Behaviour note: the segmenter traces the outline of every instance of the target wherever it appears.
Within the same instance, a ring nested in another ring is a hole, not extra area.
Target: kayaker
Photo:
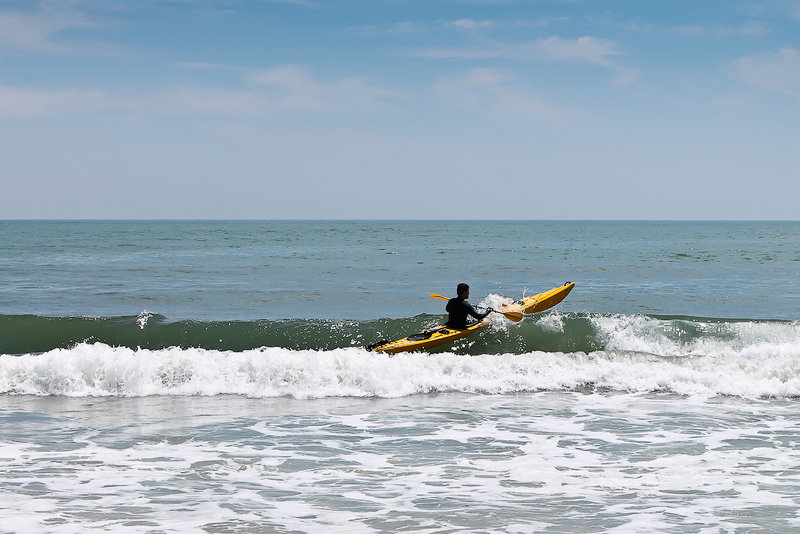
[[[479,321],[483,319],[491,313],[491,308],[482,314],[476,311],[474,307],[468,302],[470,287],[465,283],[460,283],[457,287],[457,297],[450,299],[446,306],[446,310],[449,314],[449,318],[445,326],[454,329],[463,329],[467,327],[467,321],[469,315]]]

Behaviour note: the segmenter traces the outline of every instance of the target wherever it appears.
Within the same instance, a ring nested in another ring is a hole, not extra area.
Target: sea
[[[777,533],[800,532],[800,222],[649,221],[0,221],[0,533],[453,533]],[[474,306],[495,306],[570,282],[576,287],[557,307],[513,323],[494,313],[489,327],[459,341],[425,352],[390,355],[365,350],[374,341],[404,337],[445,322],[444,303],[429,294],[454,296],[457,283],[468,282]]]

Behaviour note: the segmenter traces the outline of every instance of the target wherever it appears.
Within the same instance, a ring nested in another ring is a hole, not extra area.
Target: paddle
[[[491,309],[491,311],[503,314],[507,318],[514,322],[518,322],[522,320],[523,314],[519,312],[505,312],[497,310]],[[435,294],[429,294],[429,296],[435,298],[449,301],[450,299],[441,295]]]

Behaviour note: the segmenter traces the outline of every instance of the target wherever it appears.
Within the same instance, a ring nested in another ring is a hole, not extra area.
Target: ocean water
[[[294,222],[118,221],[0,221],[0,466],[0,532],[406,532],[800,532],[800,222],[298,221]],[[427,353],[375,354],[362,348],[379,339],[395,339],[443,322],[443,304],[427,294],[453,294],[458,281],[471,284],[473,304],[491,305],[558,286],[569,280],[577,284],[564,303],[514,324],[494,315],[489,329]]]

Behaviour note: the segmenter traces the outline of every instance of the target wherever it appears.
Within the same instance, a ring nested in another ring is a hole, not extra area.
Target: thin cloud
[[[540,40],[528,46],[533,57],[555,61],[570,61],[585,62],[597,65],[606,66],[610,64],[609,57],[621,55],[615,42],[609,40],[588,36],[584,36],[573,40],[554,37]]]
[[[411,53],[415,56],[437,59],[458,59],[465,60],[488,59],[526,59],[544,61],[568,61],[583,62],[605,66],[609,66],[610,58],[621,54],[615,42],[600,38],[585,36],[575,39],[566,39],[554,36],[527,43],[516,44],[498,43],[491,43],[477,47],[446,48],[432,49]]]
[[[257,70],[206,63],[180,64],[181,68],[225,70],[236,73],[236,81],[243,88],[221,89],[200,86],[169,89],[159,92],[111,97],[101,90],[41,90],[4,86],[0,86],[0,117],[33,117],[50,116],[73,112],[86,113],[111,110],[122,112],[151,113],[168,115],[235,116],[271,115],[282,113],[361,113],[384,109],[392,101],[402,96],[397,92],[371,84],[362,78],[342,78],[331,81],[319,81],[301,66],[282,66],[267,70]]]
[[[129,99],[128,103],[131,109],[168,115],[237,116],[247,115],[264,114],[272,109],[271,103],[260,94],[243,91],[226,90],[196,87],[171,90],[163,93]]]
[[[132,105],[139,108],[166,114],[190,115],[239,116],[269,115],[291,113],[307,114],[326,113],[361,113],[383,108],[391,100],[401,96],[396,92],[371,84],[362,78],[342,78],[330,81],[319,81],[305,67],[296,65],[284,65],[265,70],[205,63],[182,63],[179,67],[192,69],[228,71],[236,73],[238,79],[233,81],[248,87],[240,89],[215,89],[204,87],[191,87],[176,89],[132,100]]]
[[[517,85],[512,74],[504,70],[488,68],[476,68],[456,76],[441,79],[432,86],[433,93],[441,98],[448,105],[464,111],[478,114],[491,121],[519,121],[562,122],[568,115],[566,111],[546,103],[525,88]]]
[[[182,62],[175,64],[175,66],[182,69],[195,70],[204,70],[208,71],[237,69],[238,68],[227,65],[215,63],[203,62],[186,62]]]
[[[761,90],[793,97],[800,98],[800,51],[793,48],[785,48],[776,52],[770,52],[762,54],[744,56],[736,60],[731,67],[731,73],[733,77],[741,82]]]
[[[758,21],[752,21],[735,25],[704,25],[700,24],[674,25],[661,25],[649,23],[635,22],[624,24],[610,24],[614,28],[620,30],[634,32],[639,34],[685,38],[718,39],[750,37],[762,37],[770,34],[770,29],[765,23]]]
[[[358,27],[349,27],[345,30],[357,36],[369,38],[378,37],[387,35],[400,36],[406,36],[417,35],[422,33],[428,31],[427,26],[416,22],[406,21],[383,25],[373,25]]]
[[[277,103],[280,109],[291,111],[327,111],[332,112],[372,108],[382,105],[388,99],[397,98],[399,93],[370,84],[363,78],[346,78],[325,82],[314,79],[304,67],[292,65],[278,67],[256,74],[252,79],[263,88],[272,101]]]
[[[739,12],[750,17],[772,17],[777,16],[783,19],[787,16],[795,20],[800,20],[800,1],[796,0],[767,0],[759,2],[736,4],[735,9]]]
[[[323,5],[319,1],[309,0],[264,0],[272,3],[278,3],[298,6],[303,7],[319,7]]]
[[[497,27],[497,22],[489,20],[477,20],[468,18],[456,19],[458,20],[430,22],[423,23],[419,22],[405,21],[381,25],[372,25],[357,27],[350,27],[346,30],[355,35],[368,38],[384,36],[418,36],[424,34],[440,33],[443,29],[459,31],[474,31]]]
[[[484,60],[523,60],[547,62],[563,62],[595,65],[617,73],[612,84],[619,86],[630,84],[636,79],[636,72],[615,62],[614,58],[623,55],[615,41],[589,36],[569,39],[554,36],[526,43],[512,44],[494,42],[475,47],[429,49],[412,53],[413,56],[435,59],[449,59],[469,61]]]
[[[9,11],[0,11],[0,47],[26,51],[46,51],[50,52],[65,51],[65,45],[57,40],[61,34],[69,30],[94,27],[96,25],[84,15],[71,8],[67,4],[51,3],[44,3],[39,11],[32,13],[25,13]]]
[[[485,20],[476,20],[468,18],[463,18],[450,22],[449,25],[460,29],[471,30],[476,30],[488,28],[495,26],[495,21]]]
[[[80,112],[93,110],[110,109],[118,106],[119,102],[112,100],[99,90],[73,90],[69,89],[48,91],[5,86],[0,86],[0,117],[35,117],[48,116],[71,112]]]

